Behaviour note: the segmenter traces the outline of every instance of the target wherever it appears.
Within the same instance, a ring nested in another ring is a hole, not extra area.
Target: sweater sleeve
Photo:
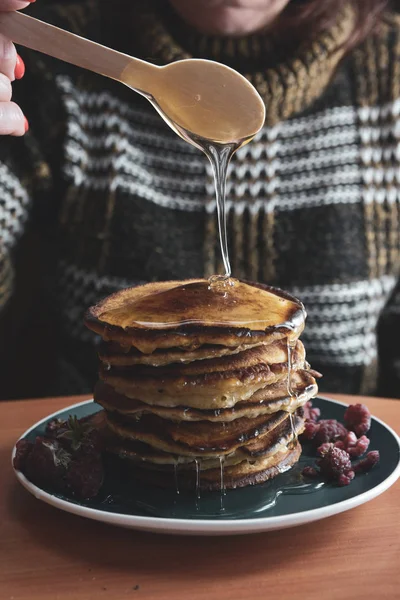
[[[400,323],[400,278],[395,288],[381,315],[378,325],[379,368],[378,392],[379,396],[400,398],[400,345],[399,341]]]
[[[13,100],[19,104],[27,117],[30,125],[28,133],[22,138],[0,136],[0,359],[3,365],[17,356],[17,342],[38,313],[35,309],[40,301],[40,280],[43,276],[43,263],[53,252],[46,251],[46,242],[51,240],[53,246],[58,244],[54,234],[63,178],[61,170],[65,128],[65,110],[56,78],[69,66],[42,54],[18,47],[18,51],[26,65],[26,72],[22,80],[13,83]],[[41,0],[40,5],[29,7],[28,13],[50,23],[90,36],[85,27],[90,10],[92,22],[97,17],[92,0],[57,2],[53,0]]]
[[[391,203],[386,204],[385,208],[391,221],[390,227],[392,234],[387,244],[388,252],[392,257],[390,275],[398,278],[400,273],[400,210],[399,206],[400,190],[399,168],[400,166],[399,135],[400,117],[399,113],[400,99],[400,15],[394,14],[388,19],[389,31],[388,41],[389,39],[388,59],[385,68],[381,69],[381,81],[386,81],[388,94],[385,108],[390,110],[392,121],[388,140],[392,149],[392,169],[389,169],[388,174],[393,172],[397,175],[392,179],[384,181],[390,191]],[[400,398],[400,345],[398,341],[398,333],[400,329],[400,278],[397,282],[379,317],[377,328],[378,344],[378,382],[377,395],[382,396]]]
[[[37,226],[44,217],[48,225],[55,214],[55,197],[53,193],[55,180],[57,152],[56,148],[61,138],[61,130],[49,127],[49,123],[54,122],[57,103],[52,78],[44,78],[41,67],[24,54],[23,58],[27,65],[27,75],[13,86],[13,98],[22,108],[30,123],[30,130],[23,138],[0,137],[0,359],[3,365],[16,356],[18,341],[32,316],[39,288],[39,272],[41,268],[38,257],[38,242],[40,235]],[[39,104],[38,99],[48,92],[53,100],[47,104],[47,113],[49,121],[45,124],[43,117],[35,104]],[[51,197],[53,201],[53,208],[49,209]]]
[[[4,312],[5,308],[10,300],[12,295],[14,283],[14,276],[13,255],[20,239],[25,229],[28,219],[31,205],[30,194],[18,175],[10,151],[6,159],[4,152],[0,154],[0,315]],[[2,143],[0,149],[5,150]]]

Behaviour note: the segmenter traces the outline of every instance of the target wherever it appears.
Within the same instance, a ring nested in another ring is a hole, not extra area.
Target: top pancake
[[[85,318],[86,326],[102,336],[105,341],[114,341],[128,348],[132,345],[146,355],[158,349],[182,348],[194,350],[206,344],[235,348],[239,346],[251,345],[285,337],[297,338],[304,327],[305,313],[303,305],[293,297],[280,290],[260,284],[230,280],[234,284],[216,288],[207,280],[196,280],[155,282],[119,291],[88,310]]]

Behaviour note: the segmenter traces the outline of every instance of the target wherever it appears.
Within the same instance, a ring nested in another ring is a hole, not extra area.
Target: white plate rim
[[[52,506],[75,515],[113,525],[133,529],[172,534],[187,535],[232,535],[258,533],[297,526],[309,523],[341,513],[361,505],[379,496],[393,485],[400,476],[400,456],[398,464],[391,474],[386,479],[376,486],[351,498],[326,506],[290,514],[254,519],[225,519],[221,520],[199,519],[179,519],[172,517],[158,517],[134,515],[127,515],[123,513],[113,513],[83,506],[66,501],[46,492],[32,483],[19,471],[13,469],[18,481],[36,498]],[[24,432],[19,439],[26,437],[35,428],[62,412],[92,403],[94,399],[89,399],[60,409],[38,421]],[[393,429],[380,419],[372,416],[374,420],[381,424],[394,438],[400,448],[400,438]],[[317,396],[323,400],[346,407],[349,404],[321,395]],[[14,445],[11,459],[13,460],[16,449]]]

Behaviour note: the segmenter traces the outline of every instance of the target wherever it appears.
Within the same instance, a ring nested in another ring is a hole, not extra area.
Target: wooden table
[[[17,437],[27,428],[42,417],[83,398],[59,398],[55,399],[6,402],[0,404],[0,600],[119,600],[132,598],[166,600],[265,600],[375,600],[400,599],[400,486],[399,482],[375,500],[350,511],[313,524],[271,533],[215,538],[166,536],[125,530],[70,515],[37,501],[16,482],[10,463],[10,451]],[[385,421],[398,432],[400,428],[400,401],[364,398],[372,413]],[[345,397],[339,397],[348,402],[361,401]]]

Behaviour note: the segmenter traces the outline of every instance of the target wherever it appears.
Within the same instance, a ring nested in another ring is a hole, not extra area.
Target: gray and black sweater
[[[132,19],[116,7],[111,19],[104,18],[98,4],[90,0],[50,2],[43,0],[29,12],[70,30],[158,64],[192,56],[215,59],[241,70],[256,86],[266,102],[267,118],[263,131],[233,159],[228,184],[228,230],[233,276],[280,286],[301,298],[309,314],[303,338],[310,363],[324,374],[321,390],[400,396],[400,286],[400,24],[394,17],[380,32],[344,57],[344,45],[352,28],[353,14],[349,8],[339,15],[333,27],[275,64],[270,57],[280,56],[262,34],[237,39],[207,38],[182,25],[163,1],[132,2]],[[27,75],[15,85],[15,94],[32,126],[24,139],[0,139],[0,358],[4,375],[0,396],[59,394],[89,391],[96,376],[95,337],[84,328],[82,317],[86,308],[114,290],[145,281],[206,276],[221,271],[212,170],[204,156],[175,135],[144,99],[119,84],[32,52],[21,52],[27,65]]]

